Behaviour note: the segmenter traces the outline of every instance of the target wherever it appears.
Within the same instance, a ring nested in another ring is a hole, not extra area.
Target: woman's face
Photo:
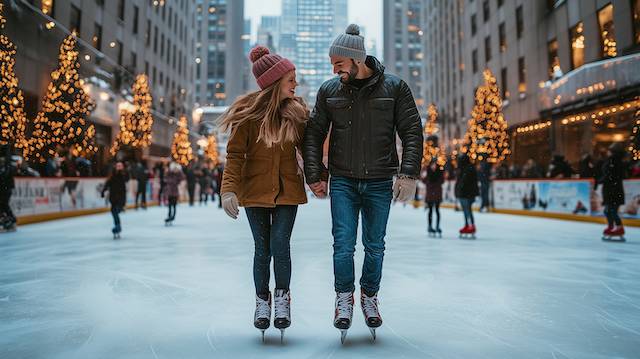
[[[298,85],[296,79],[296,75],[293,70],[285,74],[281,82],[280,90],[281,90],[281,99],[287,99],[287,98],[291,99],[295,97],[295,89]]]

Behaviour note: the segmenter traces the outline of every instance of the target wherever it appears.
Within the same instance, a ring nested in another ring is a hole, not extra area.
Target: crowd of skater
[[[114,221],[113,234],[117,237],[122,230],[119,216],[126,202],[126,184],[129,178],[136,178],[140,187],[138,192],[146,192],[146,183],[151,173],[160,179],[160,198],[166,198],[168,208],[167,225],[175,220],[180,183],[187,180],[189,204],[194,205],[196,183],[201,187],[199,202],[205,202],[212,192],[218,194],[218,203],[229,217],[237,219],[243,206],[254,242],[253,275],[255,290],[254,326],[264,334],[273,322],[283,341],[285,331],[291,324],[291,262],[290,241],[299,206],[307,203],[306,184],[316,198],[329,198],[332,227],[325,235],[333,235],[333,263],[335,298],[332,323],[340,332],[343,343],[353,322],[356,289],[354,256],[358,227],[361,220],[364,259],[359,285],[359,301],[364,321],[375,341],[376,331],[383,323],[378,298],[381,284],[386,232],[391,204],[396,201],[407,202],[415,198],[418,181],[426,184],[425,202],[428,209],[428,234],[440,234],[440,205],[443,199],[443,184],[446,178],[456,177],[455,193],[463,213],[464,223],[459,235],[464,238],[475,238],[476,226],[472,209],[476,198],[480,195],[482,208],[488,208],[488,183],[491,171],[499,171],[501,167],[474,164],[465,153],[456,157],[456,166],[446,168],[435,162],[422,166],[424,140],[421,120],[409,87],[402,79],[385,72],[384,66],[374,57],[367,54],[357,25],[350,25],[343,34],[338,35],[329,49],[329,60],[337,77],[325,82],[318,91],[313,111],[309,112],[303,99],[294,94],[297,86],[295,64],[259,45],[251,51],[252,72],[260,89],[236,99],[220,119],[221,129],[230,133],[224,171],[191,164],[184,168],[176,163],[156,165],[150,172],[143,163],[127,166],[121,162],[116,163],[104,186],[103,195],[108,194]],[[624,201],[622,182],[626,174],[623,165],[624,150],[612,145],[602,167],[601,186],[609,225],[604,234],[625,233],[616,210]],[[146,197],[136,195],[136,206],[146,208]],[[269,288],[272,260],[275,288]],[[397,136],[403,146],[400,159],[396,145]],[[325,143],[328,137],[328,163],[324,163]]]

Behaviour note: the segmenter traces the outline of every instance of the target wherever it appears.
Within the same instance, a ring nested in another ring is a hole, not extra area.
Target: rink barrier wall
[[[101,198],[102,189],[107,177],[57,177],[53,178],[33,177],[16,177],[15,185],[10,204],[17,218],[19,225],[35,223],[52,220],[109,212],[108,194]],[[147,206],[159,205],[159,198],[158,194],[160,186],[158,178],[152,178],[148,181],[146,190]],[[137,191],[137,180],[129,180],[127,184],[127,200],[125,208],[129,209],[135,207],[135,195]],[[179,202],[188,201],[186,184],[184,180],[180,185],[180,195]],[[199,185],[196,183],[196,196],[199,196]]]

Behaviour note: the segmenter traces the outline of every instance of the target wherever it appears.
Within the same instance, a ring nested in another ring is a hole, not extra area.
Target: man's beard
[[[349,70],[348,75],[348,77],[345,81],[342,77],[341,75],[340,80],[340,81],[345,84],[350,83],[354,80],[355,80],[358,73],[358,69],[354,61],[352,59],[352,65]],[[347,72],[342,72],[339,74],[343,74]]]

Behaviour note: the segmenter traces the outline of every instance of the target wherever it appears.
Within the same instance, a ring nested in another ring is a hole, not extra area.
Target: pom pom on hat
[[[258,60],[264,56],[269,54],[270,52],[268,48],[263,46],[257,46],[251,50],[249,57],[252,63],[254,63]]]
[[[358,25],[356,24],[351,24],[346,28],[345,33],[351,35],[360,35],[360,29]]]

